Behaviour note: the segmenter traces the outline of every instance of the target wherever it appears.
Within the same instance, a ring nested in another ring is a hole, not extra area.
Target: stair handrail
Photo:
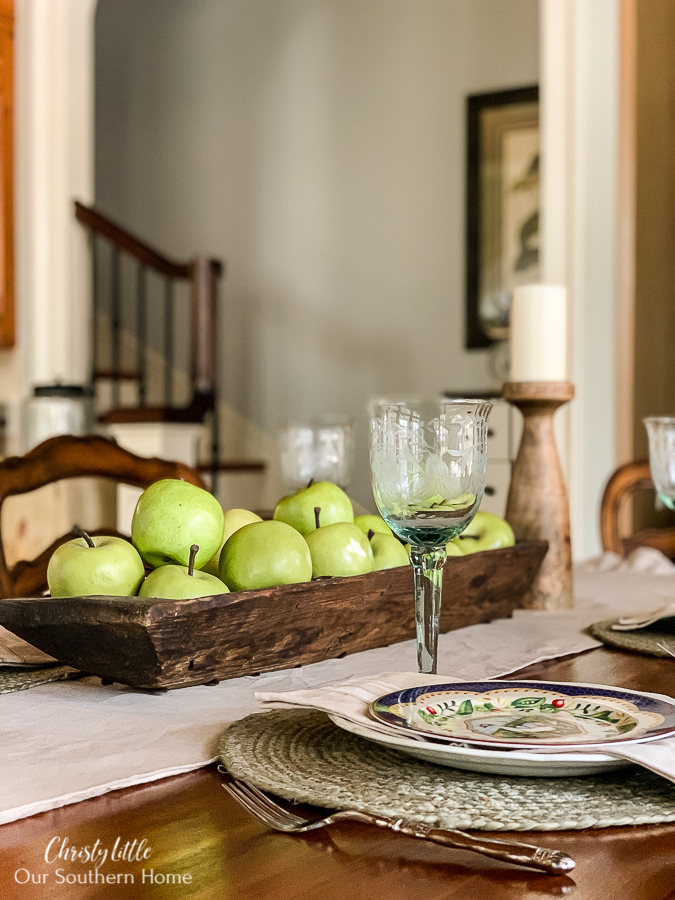
[[[205,396],[215,393],[217,382],[216,353],[217,331],[217,283],[223,272],[223,266],[220,260],[200,255],[187,262],[179,262],[169,258],[97,210],[76,200],[74,204],[76,219],[93,233],[98,234],[145,266],[167,277],[188,280],[191,284],[191,308],[193,321],[191,355],[191,374],[194,390],[202,399],[196,405],[203,411]]]
[[[191,279],[191,262],[182,263],[170,259],[142,240],[94,208],[85,205],[78,201],[74,201],[76,219],[90,230],[100,234],[112,243],[119,247],[145,265],[167,276],[186,279]],[[219,260],[213,260],[219,277],[222,273],[222,265]]]
[[[193,395],[187,407],[149,407],[141,405],[110,410],[99,417],[101,421],[109,424],[122,422],[147,421],[202,422],[206,414],[210,413],[210,463],[196,467],[203,472],[211,471],[211,492],[216,492],[218,471],[237,471],[260,472],[265,470],[265,462],[253,460],[219,461],[217,343],[218,280],[223,275],[224,267],[220,260],[200,255],[186,262],[172,260],[93,207],[74,200],[75,218],[94,236],[99,235],[120,251],[124,251],[141,265],[153,270],[166,278],[188,280],[191,286],[191,375]]]

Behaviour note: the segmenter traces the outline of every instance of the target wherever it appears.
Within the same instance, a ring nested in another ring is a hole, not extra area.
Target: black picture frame
[[[533,85],[509,90],[467,96],[467,129],[466,258],[466,347],[470,349],[489,348],[494,342],[508,338],[508,309],[513,282],[522,277],[524,283],[538,281],[538,237],[539,215],[538,207],[539,137],[539,86]],[[517,232],[519,254],[514,265],[510,264],[508,252],[516,248],[516,231],[510,225],[514,215],[505,193],[515,196],[519,190],[520,194],[516,199],[525,211],[525,217]],[[525,167],[519,182],[508,187],[503,176],[506,169],[520,164],[519,152]],[[515,273],[506,280],[503,276],[504,270]],[[510,242],[505,248],[504,233]]]

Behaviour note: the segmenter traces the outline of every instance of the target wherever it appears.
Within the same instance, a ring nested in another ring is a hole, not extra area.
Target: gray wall
[[[98,0],[96,58],[96,199],[101,209],[170,254],[184,259],[197,252],[218,255],[227,263],[220,342],[223,396],[229,406],[263,432],[270,433],[277,418],[341,412],[361,418],[355,497],[372,507],[367,469],[365,403],[370,394],[386,390],[486,389],[497,385],[486,351],[464,351],[464,102],[467,94],[534,83],[538,80],[538,0],[196,0]]]

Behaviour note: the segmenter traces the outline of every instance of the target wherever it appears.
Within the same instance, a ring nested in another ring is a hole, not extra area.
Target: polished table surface
[[[472,854],[443,848],[365,826],[345,823],[303,837],[274,833],[243,811],[220,787],[220,778],[214,766],[196,772],[114,792],[0,827],[0,896],[5,900],[117,898],[203,898],[209,900],[407,900],[540,898],[574,895],[575,900],[663,900],[675,897],[675,825],[634,826],[582,831],[513,833],[514,839],[565,850],[578,864],[571,876],[552,876],[503,864]],[[602,648],[571,657],[537,664],[520,671],[518,677],[615,685],[675,695],[675,662]],[[89,872],[90,865],[45,862],[45,852],[53,839],[52,847],[114,846],[118,839],[118,862],[108,862],[98,871],[116,878],[115,883],[66,883],[66,874]]]

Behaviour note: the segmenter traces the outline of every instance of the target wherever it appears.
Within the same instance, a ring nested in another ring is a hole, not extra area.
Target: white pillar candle
[[[556,285],[532,284],[518,287],[514,290],[510,315],[510,380],[514,382],[567,381],[567,307],[565,286]]]

